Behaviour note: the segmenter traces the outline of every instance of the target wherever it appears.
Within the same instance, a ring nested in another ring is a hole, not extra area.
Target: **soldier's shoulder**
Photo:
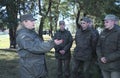
[[[32,35],[27,31],[24,29],[18,31],[18,36],[22,38],[29,37]]]

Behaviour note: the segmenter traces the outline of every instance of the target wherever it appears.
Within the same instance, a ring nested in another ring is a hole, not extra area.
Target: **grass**
[[[1,50],[0,51],[0,78],[19,78],[19,63],[18,62],[19,58],[17,53],[16,52],[16,51]],[[54,52],[50,52],[46,54],[46,61],[48,69],[49,74],[48,72],[48,74],[49,78],[56,78],[57,77],[56,73],[57,75],[56,70],[57,67],[56,66],[56,61],[54,57]],[[91,78],[99,78],[97,76],[98,74],[99,73],[95,71],[98,69],[94,68],[92,72],[93,73],[94,71],[94,76]],[[72,62],[71,60],[71,64],[72,66]]]
[[[0,49],[3,48],[1,49],[5,48],[9,48],[10,44],[9,41],[10,43],[9,39],[9,35],[0,35]]]
[[[0,50],[0,78],[18,78],[18,57],[17,53],[12,51],[8,51]]]
[[[0,78],[19,78],[19,67],[18,60],[19,58],[17,53],[16,52],[16,51],[1,50],[0,51]],[[47,66],[48,64],[50,69],[48,70],[53,69],[51,70],[55,69],[54,65],[55,65],[54,59],[55,60],[53,55],[55,54],[51,53],[48,53],[47,56]],[[54,76],[52,75],[55,73],[51,72],[48,74],[53,74],[50,76]],[[51,78],[55,78],[56,77],[51,77]]]
[[[0,78],[19,78],[19,63],[18,62],[19,58],[17,53],[16,52],[16,51],[1,50],[0,51]],[[56,67],[54,66],[56,66],[55,62],[54,53],[52,52],[48,52],[50,53],[47,53],[46,57],[47,61],[46,59],[47,64],[48,66],[49,64],[48,69],[50,72],[49,73],[49,77],[52,78],[56,78],[55,75],[56,77],[55,71],[56,73]]]

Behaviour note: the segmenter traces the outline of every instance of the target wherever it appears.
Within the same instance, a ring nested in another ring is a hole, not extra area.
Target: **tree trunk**
[[[14,2],[13,4],[14,0],[10,0],[6,5],[7,12],[8,18],[8,24],[9,30],[10,44],[10,48],[16,48],[16,35],[17,21],[17,13],[18,11],[17,6]]]
[[[52,22],[52,17],[49,19],[51,20],[50,23],[50,28],[49,32],[51,37],[53,37],[53,32],[52,34],[53,29]]]
[[[80,9],[79,9],[77,14],[76,21],[77,28],[80,28],[79,19],[80,21],[79,17],[80,19]]]
[[[43,37],[43,26],[45,18],[42,17],[40,22],[39,29],[38,34],[39,32],[39,37],[43,40],[44,40]]]
[[[13,26],[12,28],[9,28],[9,32],[10,42],[10,48],[16,48],[16,27]]]

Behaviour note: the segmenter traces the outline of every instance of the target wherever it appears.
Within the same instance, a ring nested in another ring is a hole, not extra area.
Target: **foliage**
[[[119,12],[120,6],[119,8],[120,2],[119,0],[105,0],[107,1],[99,0],[95,1],[97,0],[70,0],[73,5],[74,3],[73,7],[74,5],[76,9],[77,8],[76,12],[74,12],[74,17],[76,17],[76,25],[78,25],[78,23],[79,19],[83,17],[83,16],[87,16],[90,17],[95,20],[96,21],[94,21],[96,25],[97,23],[97,26],[101,26],[102,22],[103,22],[102,19],[103,19],[105,15],[109,13],[110,14],[114,14],[118,16],[119,16]]]
[[[44,29],[48,29],[55,32],[57,29],[57,23],[59,20],[63,20],[68,19],[73,21],[76,20],[76,25],[78,25],[78,22],[80,18],[84,16],[88,16],[95,20],[96,24],[102,24],[102,20],[106,14],[111,13],[116,15],[120,17],[120,1],[118,0],[104,0],[106,1],[100,0],[0,0],[0,22],[2,19],[2,23],[1,26],[5,26],[7,25],[10,29],[10,33],[11,31],[12,35],[10,35],[10,38],[14,38],[13,40],[15,41],[15,37],[14,39],[15,34],[17,25],[19,19],[16,17],[23,15],[21,14],[32,13],[34,15],[40,15],[41,17],[39,23],[40,21],[39,30],[39,34],[41,38],[43,34],[42,33]],[[53,36],[52,33],[51,31],[51,36]],[[6,25],[4,25],[5,23]]]
[[[13,2],[15,3],[11,3],[17,7],[15,8],[13,5],[12,8],[16,9],[16,10],[19,15],[23,14],[24,13],[31,13],[35,15],[38,14],[40,14],[42,17],[47,16],[50,20],[44,23],[48,23],[53,22],[53,24],[56,25],[54,22],[57,18],[61,17],[60,19],[73,18],[75,18],[77,13],[77,10],[81,9],[83,13],[88,15],[97,17],[99,19],[103,19],[103,16],[107,13],[111,13],[115,14],[119,16],[119,9],[120,9],[119,5],[120,1],[118,0],[105,0],[107,1],[99,0],[89,0],[91,1],[87,0],[57,0],[59,1],[53,0],[47,0],[47,1],[45,0],[0,0],[0,16],[5,23],[5,21],[9,21],[8,19],[7,10],[2,8],[5,7],[7,5],[9,5],[9,3]],[[75,8],[76,5],[77,7],[76,14],[74,15],[72,14],[76,12],[72,12]],[[49,25],[46,27],[50,28],[50,25]],[[43,27],[47,25],[46,24],[44,25],[43,23]],[[51,22],[51,16],[53,20],[53,21],[52,20]],[[40,5],[39,2],[40,1]],[[45,19],[44,21],[46,21]]]
[[[113,0],[109,1],[107,5],[109,7],[105,7],[105,11],[107,15],[109,13],[113,14],[118,15],[116,16],[120,17],[120,10],[119,12],[120,8],[120,0]],[[112,6],[112,7],[111,8],[111,6]]]

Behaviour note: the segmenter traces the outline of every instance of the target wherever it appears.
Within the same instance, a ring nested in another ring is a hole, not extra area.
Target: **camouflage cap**
[[[116,16],[112,14],[109,14],[105,16],[104,20],[111,20],[116,21]]]
[[[59,25],[64,24],[66,23],[62,20],[60,22],[59,20]]]
[[[33,15],[31,14],[24,14],[26,15],[22,15],[20,18],[20,20],[21,22],[27,20],[35,21],[37,19],[33,18]]]

